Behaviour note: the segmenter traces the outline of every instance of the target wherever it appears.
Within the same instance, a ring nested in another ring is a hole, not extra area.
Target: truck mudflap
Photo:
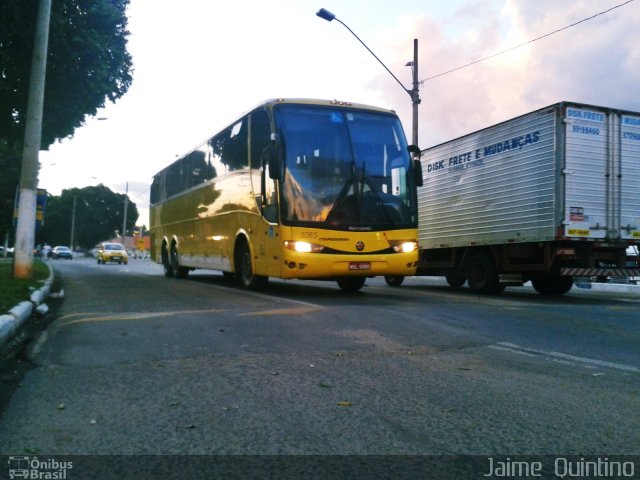
[[[628,268],[620,268],[622,269],[614,268],[561,268],[559,272],[561,276],[582,276],[586,277],[597,276],[616,276],[625,277],[640,276],[640,269]]]

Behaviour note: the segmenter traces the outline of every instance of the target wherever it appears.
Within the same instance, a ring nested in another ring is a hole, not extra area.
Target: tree
[[[115,101],[126,93],[132,81],[132,59],[126,48],[127,26],[126,8],[130,0],[55,0],[52,5],[47,65],[42,140],[43,150],[55,141],[73,135],[75,129],[83,125],[87,115],[94,115],[108,101]],[[37,0],[1,0],[0,5],[0,164],[2,180],[0,184],[0,232],[10,228],[12,219],[12,208],[15,189],[19,179],[19,165],[23,144],[29,80],[37,6]]]
[[[9,152],[8,150],[3,148],[2,142],[0,139],[0,235],[1,233],[0,244],[5,241],[5,235],[12,225],[14,209],[14,200],[20,176],[20,157],[13,152]]]
[[[125,195],[115,193],[105,186],[101,185],[79,188],[64,189],[60,196],[49,196],[47,200],[44,225],[37,234],[37,240],[40,244],[45,242],[54,245],[68,245],[72,248],[79,247],[88,249],[94,247],[98,243],[115,237],[117,232],[121,233],[123,222]],[[127,230],[130,235],[138,217],[137,206],[129,198],[128,202],[127,225]],[[72,225],[74,221],[74,245],[70,245]]]

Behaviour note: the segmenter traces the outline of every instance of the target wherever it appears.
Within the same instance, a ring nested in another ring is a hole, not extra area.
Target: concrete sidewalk
[[[624,293],[630,294],[634,294],[640,295],[640,285],[627,284],[609,283],[578,283],[580,282],[574,284],[574,288],[587,289],[599,292]]]

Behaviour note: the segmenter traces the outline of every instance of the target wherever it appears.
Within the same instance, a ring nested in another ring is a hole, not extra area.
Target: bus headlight
[[[394,251],[400,253],[410,253],[418,249],[418,245],[416,241],[397,240],[393,240],[389,242]]]
[[[301,241],[284,241],[284,246],[289,249],[297,252],[304,253],[318,253],[324,250],[324,246],[307,242]]]

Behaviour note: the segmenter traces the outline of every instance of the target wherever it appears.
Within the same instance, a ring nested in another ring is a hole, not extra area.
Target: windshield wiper
[[[342,203],[345,199],[351,187],[354,186],[354,193],[357,197],[356,186],[355,188],[356,180],[356,169],[355,160],[352,160],[350,165],[351,167],[351,177],[347,180],[339,193],[333,206],[329,212],[325,220],[326,222],[330,222],[333,216],[335,215]]]
[[[395,223],[392,217],[385,206],[385,204],[381,197],[379,192],[375,187],[370,177],[365,175],[365,166],[363,161],[360,180],[361,186],[361,190],[360,199],[364,194],[364,184],[366,183],[374,199],[375,204],[379,206],[390,225],[394,225]]]
[[[376,189],[370,178],[365,173],[366,170],[364,162],[358,176],[355,160],[351,160],[351,177],[345,183],[337,197],[335,202],[325,220],[327,222],[331,222],[340,210],[352,187],[353,187],[354,206],[355,214],[353,219],[348,219],[352,221],[362,222],[362,210],[364,194],[364,186],[367,185],[376,206],[375,210],[376,214],[381,208],[385,219],[391,226],[395,224],[394,220],[386,208],[380,194]]]

